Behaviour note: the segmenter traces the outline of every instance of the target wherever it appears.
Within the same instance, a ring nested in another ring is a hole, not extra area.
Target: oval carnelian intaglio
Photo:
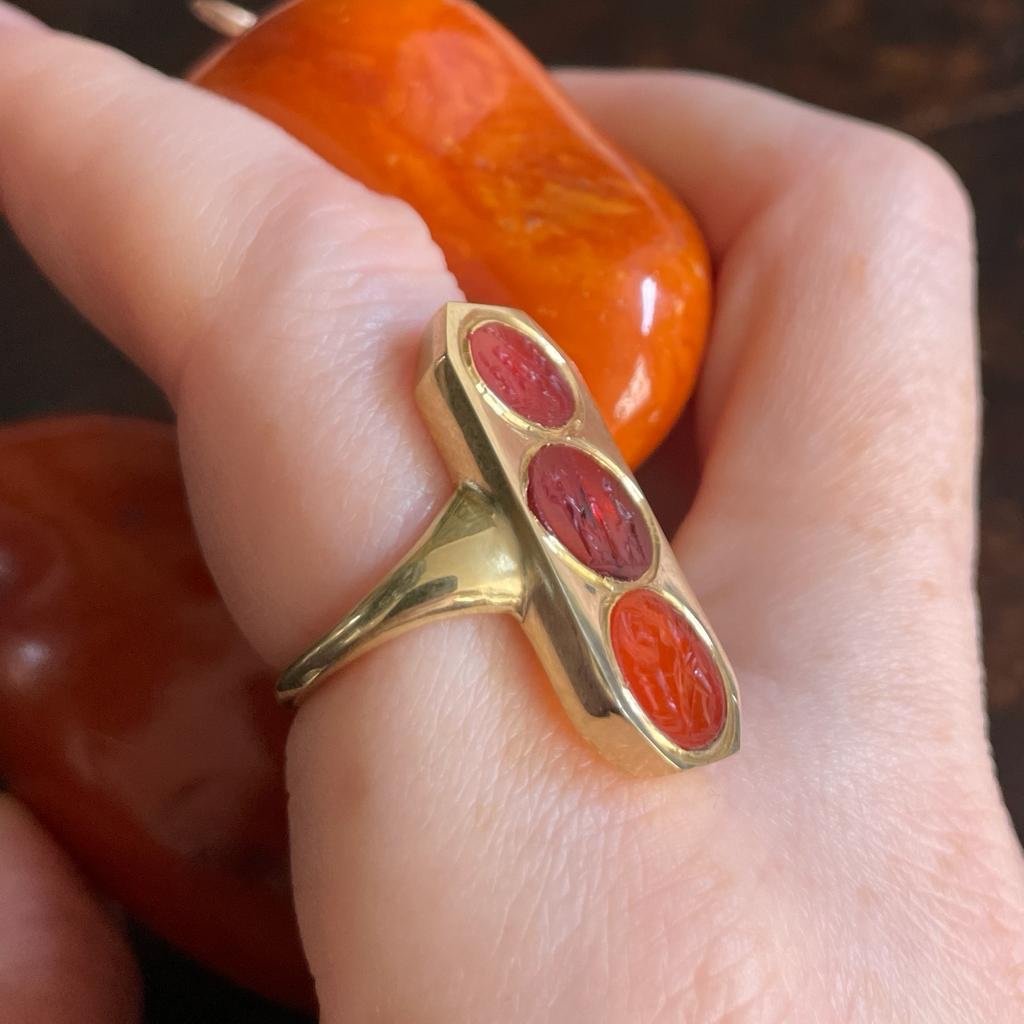
[[[527,421],[552,430],[565,426],[576,410],[576,399],[572,388],[563,372],[535,342],[511,326],[493,320],[473,328],[468,337],[471,362],[484,384],[505,406]]]
[[[683,615],[665,598],[651,590],[638,589],[622,594],[611,610],[610,632],[613,650],[625,683],[641,708],[654,725],[679,747],[696,751],[711,744],[722,731],[727,713],[725,687],[708,647]]]
[[[648,571],[654,556],[654,542],[643,512],[619,478],[598,459],[576,446],[567,444],[549,444],[537,451],[530,460],[527,472],[527,504],[545,530],[553,536],[581,563],[596,573],[619,580],[636,580]]]

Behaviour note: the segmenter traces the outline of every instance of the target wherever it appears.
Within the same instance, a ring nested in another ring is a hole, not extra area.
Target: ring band
[[[676,561],[671,548],[616,447],[576,368],[528,316],[504,307],[449,302],[434,316],[425,333],[415,396],[456,484],[454,495],[410,553],[341,622],[285,671],[276,686],[279,701],[298,702],[340,668],[381,642],[426,621],[469,613],[502,612],[518,617],[566,711],[578,730],[612,763],[633,774],[652,774],[706,764],[732,754],[739,746],[739,699],[734,675]]]

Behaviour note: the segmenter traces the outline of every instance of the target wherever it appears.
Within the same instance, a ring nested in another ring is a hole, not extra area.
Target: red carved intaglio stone
[[[470,355],[478,374],[489,389],[507,406],[523,418],[549,429],[562,427],[570,420],[575,410],[575,401],[572,389],[559,367],[527,336],[510,326],[496,322],[487,322],[473,329],[469,336]]]
[[[533,457],[528,468],[527,500],[530,508],[547,531],[557,538],[581,563],[600,574],[622,580],[634,580],[643,575],[651,565],[653,554],[652,537],[641,511],[618,478],[595,458],[578,448],[563,443],[543,446]]]
[[[706,645],[679,611],[664,598],[650,590],[638,589],[623,594],[612,609],[610,627],[612,646],[625,683],[650,720],[678,746],[688,750],[697,750],[710,744],[721,732],[726,716],[726,697],[724,685]]]

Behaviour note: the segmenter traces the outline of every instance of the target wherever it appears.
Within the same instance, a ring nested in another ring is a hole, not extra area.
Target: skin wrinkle
[[[357,376],[360,360],[351,354],[371,351],[364,340],[344,327],[359,320],[351,315],[364,294],[368,297],[382,285],[360,266],[370,253],[376,253],[381,232],[352,231],[349,215],[352,203],[367,202],[370,195],[359,186],[339,188],[334,175],[318,163],[309,171],[286,173],[279,182],[279,190],[268,194],[265,205],[254,206],[252,215],[259,227],[245,233],[245,244],[228,279],[222,281],[219,290],[223,303],[224,319],[211,325],[212,333],[237,338],[229,317],[245,305],[244,297],[255,284],[269,300],[261,311],[273,311],[276,295],[282,321],[299,314],[309,321],[302,332],[282,331],[288,342],[289,356],[294,357],[297,342],[306,339],[345,339],[345,358],[334,358],[327,364],[332,374]],[[395,262],[396,247],[404,260],[421,247],[437,253],[420,220],[398,204],[381,198],[377,217],[395,217],[389,233],[404,236],[400,247],[395,240],[391,249],[391,292],[409,276],[403,262]],[[349,275],[349,280],[338,287],[334,300],[319,316],[305,304],[300,288],[309,277],[313,267],[314,280],[329,275]],[[188,351],[199,353],[219,351],[218,346],[189,347]],[[312,349],[305,355],[315,364],[325,349]],[[386,267],[382,261],[376,269],[378,279]],[[330,248],[325,251],[317,247],[329,240]],[[180,390],[184,368],[178,374]],[[376,342],[376,331],[371,330],[370,337]],[[195,373],[203,375],[202,364]]]
[[[771,272],[783,280],[793,280],[792,260],[801,258],[798,254],[808,249],[805,240],[785,243],[784,232],[792,233],[801,229],[796,225],[827,223],[830,216],[834,216],[838,203],[837,198],[826,193],[822,198],[816,189],[821,186],[812,180],[810,188],[794,194],[799,208],[793,209],[793,202],[781,202],[772,212],[763,214],[761,220],[745,237],[745,253],[741,244],[732,257],[747,266],[756,267],[756,294],[771,296],[777,307],[791,308],[791,300],[785,299],[771,287]],[[835,270],[827,271],[822,267],[820,246],[817,257],[800,276],[805,281],[820,281],[824,286],[824,293],[819,289],[802,289],[799,304],[801,315],[813,323],[815,302],[822,308],[821,303],[834,286],[839,275]],[[776,371],[781,378],[796,381],[807,379],[810,395],[816,391],[818,379],[827,379],[829,372],[825,367],[813,371],[815,354],[826,350],[821,346],[805,350],[808,360],[789,359]],[[747,254],[761,246],[759,240],[765,233],[777,238],[771,249],[783,261],[770,268],[754,261]],[[820,424],[813,413],[818,407],[813,403],[801,411],[816,426],[821,448],[828,433],[820,429]],[[872,315],[876,316],[880,331],[885,331],[894,313],[872,309]],[[739,367],[749,367],[748,380],[764,380],[764,374],[761,369],[737,360],[733,364]],[[865,387],[854,378],[847,386],[845,393],[852,396],[864,393]],[[834,421],[842,415],[842,407],[826,408],[824,424]],[[867,378],[867,394],[886,395],[886,389]],[[878,250],[880,234],[877,230],[873,235],[869,232],[870,243],[864,243],[869,250]],[[736,324],[729,324],[735,337],[749,336],[751,331],[736,330]],[[899,279],[899,268],[885,266],[891,278]],[[898,296],[900,317],[906,318],[905,302]],[[794,346],[786,346],[783,341],[781,347],[783,352],[789,350],[795,354],[800,350]],[[786,317],[775,312],[775,317],[782,328]],[[850,423],[863,422],[859,416],[845,418]],[[927,303],[920,304],[915,314],[921,316],[921,310],[927,310]],[[765,318],[764,312],[759,308],[750,315]],[[864,380],[863,370],[859,370],[855,361],[852,368]],[[898,361],[889,369],[890,379],[899,365]],[[858,220],[859,230],[864,231],[864,221],[862,217]],[[712,363],[709,368],[710,375],[715,371]],[[844,257],[842,248],[839,255],[840,262]],[[741,386],[741,382],[734,381],[735,388]],[[880,235],[885,238],[888,227]],[[707,407],[702,407],[701,414],[706,413]],[[777,360],[778,356],[773,352],[772,357]],[[844,238],[844,246],[850,244]],[[875,262],[883,262],[878,256]],[[829,300],[834,306],[836,300]]]
[[[331,387],[330,404],[323,416],[317,417],[315,409],[307,409],[312,420],[328,423],[337,416],[349,417],[344,422],[340,421],[337,434],[325,436],[322,442],[326,465],[337,465],[346,450],[379,450],[377,438],[386,437],[386,433],[374,432],[374,419],[359,416],[358,410],[374,400],[374,391],[355,385],[352,393],[360,395],[354,406],[352,402],[338,402]],[[445,484],[443,470],[436,473],[428,486],[430,466],[439,463],[436,454],[430,454],[429,440],[420,434],[416,446],[396,444],[390,447],[396,468],[401,465],[401,474],[391,478],[403,481],[402,492],[409,493],[411,501],[428,491],[435,496],[417,510],[421,518],[418,528],[422,528],[438,506]],[[368,567],[362,570],[354,563],[350,570],[351,582],[341,589],[326,579],[322,583],[330,592],[323,605],[334,609],[349,604],[357,595],[353,584],[362,576],[367,587],[388,563],[372,546],[351,550],[351,563],[361,561]],[[417,415],[409,402],[401,421],[393,415],[386,427],[391,435],[408,423],[410,432],[414,428],[413,419]],[[333,546],[338,524],[324,519],[322,541],[315,547]],[[417,534],[406,521],[404,542],[395,545],[391,557],[395,559]],[[219,373],[212,373],[208,365],[203,385],[209,392],[215,389]],[[267,651],[277,660],[292,657],[296,648],[290,643],[285,650]],[[359,515],[365,517],[372,504],[361,495]],[[310,565],[306,585],[323,571]],[[184,429],[188,429],[188,404],[180,409]],[[284,434],[286,448],[294,448],[293,434],[289,431]],[[382,510],[384,524],[395,514],[392,507]],[[224,385],[237,391],[241,382],[234,377]],[[323,512],[313,506],[314,523],[323,517]],[[361,342],[348,333],[347,342],[354,346]],[[289,532],[294,527],[282,521],[279,528]],[[307,451],[318,450],[310,448],[308,435],[303,441]],[[374,442],[366,446],[361,442],[364,436]],[[288,366],[282,368],[285,375],[294,370]],[[223,402],[226,392],[222,387],[219,398]],[[371,479],[382,480],[376,470]],[[312,542],[319,531],[314,530],[310,536]],[[196,410],[201,417],[206,414],[200,409]],[[244,392],[238,397],[245,402]],[[347,333],[342,329],[337,332],[343,335]],[[301,492],[301,482],[296,489]]]
[[[820,486],[822,491],[838,502],[848,492],[844,489],[837,492],[837,488],[846,481],[860,486],[856,502],[848,496],[843,503],[847,506],[857,506],[863,502],[863,482],[865,478],[870,479],[878,472],[864,474],[854,460],[839,464],[835,459],[835,430],[830,428],[830,423],[843,422],[871,423],[871,435],[870,454],[876,458],[888,452],[898,452],[906,447],[886,440],[886,433],[879,429],[880,425],[891,419],[889,404],[892,400],[893,390],[885,378],[879,379],[872,366],[871,371],[856,359],[847,365],[853,374],[850,385],[846,391],[847,398],[840,398],[840,406],[821,410],[819,403],[812,403],[801,414],[816,425],[815,433],[807,434],[805,424],[792,424],[793,433],[815,439],[808,453],[820,452],[825,462],[825,472],[829,473],[828,463],[835,465],[833,481],[827,476]],[[734,391],[747,388],[745,381],[754,382],[765,378],[756,354],[754,359],[742,364],[741,375],[734,380]],[[760,267],[758,294],[769,294],[775,296],[774,302],[785,303],[788,299],[772,288],[770,275],[764,276],[764,267]],[[903,477],[909,469],[915,477],[920,477],[925,471],[923,467],[919,468],[916,459],[899,463],[899,468],[887,471]],[[786,372],[787,380],[791,377],[797,382],[807,374],[808,384],[813,388],[818,374],[810,375],[813,362],[803,364],[803,368],[796,373]],[[877,489],[884,502],[891,503],[893,499],[892,489],[885,486],[886,481],[892,478],[882,475],[880,479],[884,485]],[[863,409],[864,399],[876,395],[882,419],[869,408]],[[896,379],[901,382],[908,378],[901,369],[887,369],[886,375],[890,381],[897,372],[902,375]],[[917,495],[909,491],[907,505],[916,508],[913,502]],[[845,412],[842,402],[849,402],[851,410],[857,411],[852,415]],[[719,438],[722,431],[728,432],[731,428],[724,422],[719,425]],[[775,358],[772,348],[765,346],[760,352],[772,352],[771,358]],[[792,268],[786,267],[779,272],[788,275]],[[707,466],[707,473],[714,473],[714,465]],[[901,424],[906,421],[901,416],[896,423]],[[773,232],[776,221],[767,230]],[[813,266],[808,272],[815,274]],[[734,401],[741,400],[738,394]],[[865,439],[870,435],[861,435]],[[815,469],[821,471],[816,464]]]

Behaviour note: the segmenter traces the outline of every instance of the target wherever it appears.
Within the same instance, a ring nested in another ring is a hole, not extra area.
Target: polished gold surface
[[[423,621],[472,612],[499,611],[519,618],[571,720],[605,757],[628,772],[649,774],[706,764],[733,753],[739,746],[739,700],[733,673],[674,557],[670,547],[573,366],[530,318],[512,309],[450,302],[434,317],[425,335],[416,393],[423,415],[456,483],[456,493],[413,552],[333,630],[285,672],[277,688],[282,701],[297,700],[346,663],[386,639]],[[656,588],[685,617],[708,648],[725,685],[726,712],[723,730],[709,746],[694,751],[679,747],[650,721],[623,681],[611,648],[609,629],[610,610],[619,594],[638,587]],[[535,450],[553,441],[569,442],[593,454],[621,481],[644,514],[654,542],[652,565],[640,579],[624,582],[597,574],[579,563],[538,521],[526,504],[525,470]],[[508,324],[530,337],[569,378],[576,396],[576,413],[564,427],[552,430],[539,427],[510,412],[488,389],[472,367],[467,338],[473,328],[489,320]]]
[[[524,592],[518,543],[508,521],[489,496],[472,484],[463,483],[411,553],[347,615],[345,619],[284,674],[276,692],[281,700],[298,699],[307,694],[323,673],[335,670],[378,643],[431,618],[448,617],[469,612],[504,611],[520,613]]]

